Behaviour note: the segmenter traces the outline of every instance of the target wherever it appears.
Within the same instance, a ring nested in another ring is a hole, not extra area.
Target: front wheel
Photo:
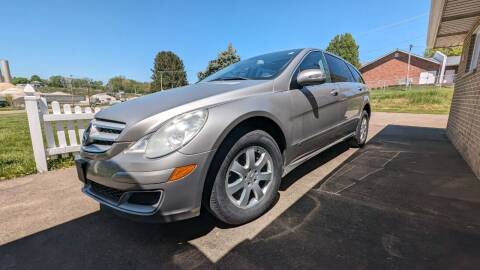
[[[214,215],[223,222],[234,225],[242,224],[250,221],[260,216],[264,213],[272,206],[278,191],[281,179],[282,163],[282,158],[280,150],[274,139],[267,133],[261,130],[255,130],[245,134],[238,139],[228,151],[224,157],[216,159],[222,163],[216,175],[209,201],[209,208]]]
[[[369,115],[367,111],[363,111],[361,117],[359,121],[356,129],[355,136],[349,141],[351,146],[354,147],[358,148],[364,146],[366,142],[368,134],[369,124]]]

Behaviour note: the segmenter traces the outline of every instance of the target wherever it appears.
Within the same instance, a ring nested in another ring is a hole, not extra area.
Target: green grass
[[[385,90],[371,90],[371,101],[373,111],[386,112],[415,113],[428,114],[448,114],[453,94],[453,88],[439,87],[429,86],[431,87],[413,87],[407,90],[400,88],[389,88]]]
[[[0,107],[0,112],[7,112],[16,111],[21,112],[22,110],[22,108],[5,107]]]
[[[15,113],[13,114],[0,114],[0,180],[13,178],[34,173],[36,172],[28,127],[27,118],[25,113]],[[400,88],[390,88],[386,90],[371,90],[372,107],[374,111],[414,113],[445,114],[449,112],[453,92],[453,88],[426,87],[421,88],[413,88],[406,91]],[[53,169],[67,167],[73,165],[73,157],[48,160],[49,169]]]
[[[19,113],[17,114],[0,114],[0,180],[8,179],[30,174],[35,173],[36,169],[33,154],[28,126],[27,117],[25,113]],[[72,157],[47,160],[49,169],[53,169],[67,167],[73,165],[73,159]]]

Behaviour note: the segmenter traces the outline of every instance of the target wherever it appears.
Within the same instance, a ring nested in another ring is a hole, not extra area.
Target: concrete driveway
[[[285,177],[277,203],[266,215],[246,225],[234,228],[225,227],[206,215],[191,220],[169,224],[142,224],[123,219],[99,209],[99,205],[82,195],[73,168],[12,180],[0,182],[0,269],[152,269],[255,268],[368,269],[403,268],[422,269],[437,268],[478,269],[480,262],[480,182],[445,137],[446,116],[375,113],[372,118],[369,144],[361,150],[349,149],[345,143],[336,146],[300,167]]]

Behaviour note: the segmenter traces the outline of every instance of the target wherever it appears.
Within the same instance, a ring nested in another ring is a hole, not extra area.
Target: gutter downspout
[[[436,51],[436,54],[440,55],[442,58],[442,64],[439,76],[439,79],[437,83],[441,85],[443,84],[444,76],[447,62],[447,58],[448,58],[445,54],[439,51]]]

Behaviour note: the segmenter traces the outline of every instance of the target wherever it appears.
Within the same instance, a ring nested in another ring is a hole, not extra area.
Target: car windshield
[[[272,79],[278,75],[300,51],[299,48],[295,50],[289,50],[266,54],[240,61],[225,68],[205,78],[201,82],[229,80],[263,80]]]

